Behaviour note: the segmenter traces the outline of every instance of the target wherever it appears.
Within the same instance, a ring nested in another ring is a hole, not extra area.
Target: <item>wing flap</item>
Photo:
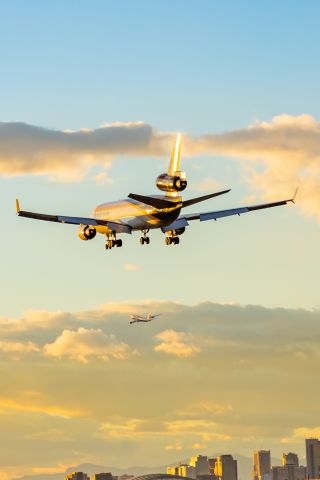
[[[216,220],[220,218],[236,215],[239,215],[253,211],[275,207],[285,205],[290,202],[294,202],[295,197],[285,200],[280,201],[261,204],[250,206],[224,210],[200,213],[186,214],[178,218],[177,221],[178,221],[184,218],[186,221],[195,220],[205,221],[210,220]]]
[[[177,230],[178,229],[187,227],[189,224],[186,218],[182,217],[179,217],[179,218],[169,225],[164,227],[161,229],[163,233],[173,230]]]

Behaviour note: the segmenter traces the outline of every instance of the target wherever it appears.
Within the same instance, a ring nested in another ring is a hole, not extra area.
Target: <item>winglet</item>
[[[20,199],[16,198],[16,211],[19,216],[20,210],[21,212],[20,205],[19,200]]]
[[[180,132],[177,136],[175,144],[173,148],[169,167],[168,174],[170,175],[174,175],[176,171],[180,171],[180,163],[181,143],[181,136]]]
[[[299,187],[296,187],[294,194],[291,200],[292,203],[295,203],[295,200],[297,196],[299,189]]]

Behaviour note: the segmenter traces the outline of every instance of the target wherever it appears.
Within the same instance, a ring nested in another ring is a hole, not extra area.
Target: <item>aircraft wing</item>
[[[183,228],[189,225],[188,221],[195,220],[205,221],[210,220],[216,220],[220,218],[236,215],[239,215],[253,211],[275,207],[285,205],[290,202],[294,202],[295,196],[290,199],[267,203],[244,207],[222,210],[208,212],[188,214],[181,215],[179,218],[170,225],[167,226],[162,229],[165,232],[175,229]]]
[[[124,223],[110,221],[84,217],[63,216],[55,215],[51,215],[33,212],[25,211],[20,209],[20,205],[18,200],[16,200],[16,209],[18,216],[30,218],[39,220],[69,224],[82,225],[98,226],[99,225],[106,226],[117,233],[126,233],[131,234],[131,227]]]

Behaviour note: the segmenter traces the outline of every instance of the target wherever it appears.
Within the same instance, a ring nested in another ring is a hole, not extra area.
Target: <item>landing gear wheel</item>
[[[122,247],[122,239],[117,239],[119,240],[115,240],[117,241],[115,242],[117,247]]]
[[[172,242],[172,238],[170,237],[166,237],[165,240],[166,245],[170,245]]]
[[[145,242],[148,245],[150,243],[150,239],[147,235],[147,234],[149,231],[149,229],[144,229],[140,231],[144,234],[142,235],[144,236],[140,237],[140,243],[142,246]]]
[[[173,243],[176,245],[180,243],[180,241],[179,237],[174,237],[173,239]]]
[[[142,236],[144,237],[140,237],[140,243],[142,246],[145,242],[148,245],[150,242],[150,238],[146,236]]]

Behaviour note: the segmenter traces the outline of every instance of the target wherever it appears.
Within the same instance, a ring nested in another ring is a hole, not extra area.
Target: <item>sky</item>
[[[0,337],[0,426],[7,443],[0,455],[0,480],[6,480],[33,473],[63,472],[66,466],[87,462],[109,465],[165,464],[196,454],[232,453],[250,456],[254,448],[271,448],[276,456],[289,449],[304,457],[304,437],[319,434],[319,389],[315,381],[319,360],[319,340],[320,148],[318,32],[319,2],[190,1],[46,1],[0,1],[0,210],[2,218]],[[166,247],[162,232],[150,232],[151,245],[140,247],[139,234],[123,236],[123,248],[106,252],[102,235],[87,243],[78,239],[76,227],[28,220],[15,216],[15,197],[19,197],[22,209],[52,214],[89,216],[97,204],[126,197],[129,193],[156,194],[155,178],[167,168],[176,132],[182,132],[182,166],[188,177],[187,198],[230,187],[231,193],[190,208],[187,212],[229,208],[291,197],[298,185],[297,204],[207,223],[194,222],[181,237],[180,246]],[[129,313],[159,311],[164,314],[149,325],[128,325]],[[23,454],[16,458],[17,444]]]

